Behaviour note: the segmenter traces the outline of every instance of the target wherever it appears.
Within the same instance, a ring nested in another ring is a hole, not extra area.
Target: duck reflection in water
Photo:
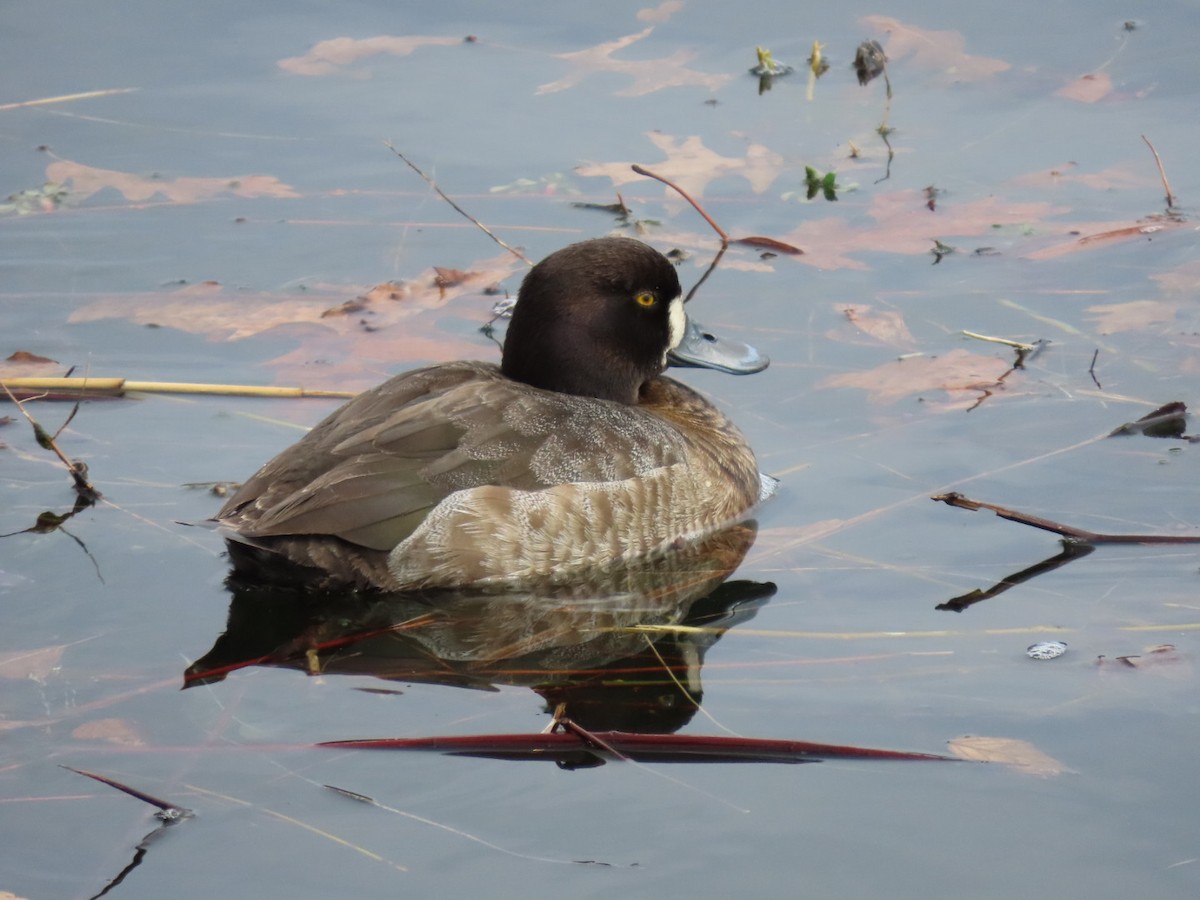
[[[756,523],[747,521],[653,556],[583,574],[566,584],[549,583],[506,590],[442,590],[387,594],[294,592],[230,579],[232,598],[226,632],[185,672],[185,687],[218,682],[237,669],[255,665],[290,668],[321,675],[368,675],[391,682],[438,684],[494,691],[500,685],[527,686],[544,698],[550,713],[565,703],[565,714],[588,729],[672,733],[690,721],[702,698],[700,671],[706,651],[729,628],[749,619],[776,590],[771,583],[728,580],[755,541]]]

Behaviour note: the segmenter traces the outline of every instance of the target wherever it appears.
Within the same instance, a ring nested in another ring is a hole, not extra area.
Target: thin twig
[[[0,111],[28,107],[52,104],[114,95],[137,91],[139,88],[121,88],[92,91],[44,98],[33,100],[9,103],[0,105]]]
[[[1167,208],[1170,210],[1176,206],[1175,197],[1170,186],[1160,157],[1157,151],[1148,138],[1143,133],[1142,139],[1150,149],[1154,157],[1166,195]]]
[[[724,246],[731,242],[729,236],[715,221],[697,201],[692,198],[689,194],[676,184],[662,176],[655,173],[637,164],[632,164],[631,169],[636,173],[656,180],[674,190],[693,207],[714,230],[721,239]]]
[[[1097,347],[1094,352],[1088,372],[1096,386],[1098,390],[1103,390],[1103,389],[1095,373],[1095,366],[1098,358],[1099,348]]]
[[[164,800],[100,774],[60,764],[60,767],[105,784],[159,809],[163,820],[174,820],[192,817],[193,813],[186,808]]]
[[[728,247],[728,243],[723,243],[716,255],[702,276],[690,290],[684,298],[685,303],[690,302],[699,289],[717,267]]]
[[[998,337],[985,335],[962,329],[961,334],[967,337],[987,342],[996,343],[1011,347],[1019,350],[1023,350],[1027,352],[1035,349],[1035,345]]]
[[[585,742],[610,754],[615,758],[624,761],[629,761],[629,757],[613,746],[598,735],[575,722],[569,717],[563,716],[556,719],[559,727],[575,735]]]
[[[1054,556],[1007,576],[986,590],[976,589],[935,606],[935,609],[962,612],[971,605],[995,597],[1011,588],[1054,570],[1074,560],[1095,552],[1093,546],[1075,541],[1063,541],[1061,551]]]
[[[34,431],[35,438],[39,445],[54,452],[66,467],[72,478],[77,495],[86,502],[92,503],[101,498],[101,494],[87,479],[87,469],[86,464],[69,460],[58,446],[55,440],[25,408],[23,403],[14,396],[6,383],[0,382],[10,400],[16,404],[19,410],[30,424]]]
[[[955,492],[935,495],[931,499],[959,508],[975,511],[981,509],[990,510],[1000,517],[1022,524],[1059,534],[1066,539],[1088,544],[1112,543],[1129,544],[1191,544],[1200,543],[1200,536],[1166,535],[1133,535],[1127,534],[1115,535],[1092,532],[985,502],[973,500]]]
[[[455,210],[482,230],[489,238],[527,264],[532,267],[534,263],[517,249],[511,246],[497,236],[481,222],[462,208],[453,200],[428,176],[417,166],[400,152],[390,141],[385,141],[385,146],[403,161],[415,172],[444,200]]]

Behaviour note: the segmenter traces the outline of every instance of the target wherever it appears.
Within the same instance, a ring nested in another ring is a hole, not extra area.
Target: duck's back
[[[463,362],[435,366],[398,376],[346,404],[256,473],[223,507],[216,518],[234,533],[235,560],[240,542],[326,572],[325,581],[394,590],[422,586],[451,586],[550,576],[570,569],[648,553],[672,541],[725,524],[745,512],[757,499],[758,477],[753,455],[734,426],[697,394],[668,378],[648,383],[638,406],[541,390],[505,378],[493,364]]]

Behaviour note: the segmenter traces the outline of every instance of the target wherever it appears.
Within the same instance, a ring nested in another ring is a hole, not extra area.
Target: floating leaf
[[[730,81],[733,76],[722,74],[708,74],[689,69],[687,65],[696,55],[694,51],[678,51],[668,56],[655,59],[626,60],[614,58],[614,54],[648,37],[655,30],[653,25],[641,31],[579,51],[555,54],[555,58],[565,61],[570,65],[570,71],[560,79],[541,85],[535,92],[539,95],[554,93],[575,87],[589,76],[601,73],[611,73],[632,78],[632,84],[615,92],[619,96],[641,96],[671,87],[700,86],[713,92]]]
[[[800,255],[804,253],[802,249],[793,245],[766,236],[748,236],[730,240],[730,244],[739,244],[756,247],[789,255]]]
[[[176,203],[191,203],[226,195],[232,195],[247,198],[293,198],[299,196],[294,189],[272,176],[254,175],[208,178],[182,177],[171,180],[97,168],[66,160],[59,160],[47,166],[47,175],[52,179],[69,185],[74,195],[81,199],[85,199],[107,188],[115,189],[132,202],[143,202],[159,197]]]
[[[282,325],[295,324],[317,325],[342,333],[362,331],[360,326],[347,315],[344,304],[350,301],[356,313],[370,312],[374,327],[392,326],[423,310],[439,309],[452,300],[507,277],[518,263],[509,253],[502,253],[491,259],[480,261],[456,283],[440,282],[436,266],[403,283],[389,282],[361,293],[348,286],[317,286],[298,296],[226,290],[221,284],[212,281],[186,286],[165,294],[151,293],[119,296],[98,300],[73,312],[69,321],[75,323],[125,317],[137,323],[169,326],[221,340],[239,340]],[[341,300],[336,294],[355,293],[353,301]],[[443,273],[460,271],[446,268]]]
[[[730,175],[737,175],[747,180],[754,193],[763,193],[783,171],[784,158],[762,145],[752,144],[747,147],[744,157],[737,158],[721,156],[705,147],[700,136],[690,136],[681,142],[676,137],[658,132],[649,132],[646,136],[667,156],[667,160],[650,166],[657,173],[673,181],[694,197],[703,196],[706,186],[716,179]],[[641,176],[632,171],[630,161],[585,165],[576,169],[577,174],[584,177],[608,177],[615,187],[640,180]],[[670,188],[663,187],[669,197],[676,196]]]
[[[844,315],[847,321],[854,325],[856,334],[864,334],[872,338],[876,342],[904,351],[912,350],[916,345],[916,341],[907,327],[902,315],[896,311],[878,311],[866,304],[840,304],[835,308]],[[827,332],[826,336],[833,340],[845,339],[845,329],[840,328]]]
[[[1110,658],[1102,655],[1096,661],[1099,667],[1121,671],[1151,672],[1156,675],[1179,679],[1187,679],[1192,677],[1192,668],[1187,659],[1179,653],[1175,645],[1167,643],[1144,647],[1140,653],[1122,655]]]
[[[1109,96],[1113,90],[1113,83],[1111,78],[1106,72],[1099,72],[1084,75],[1064,86],[1055,92],[1055,96],[1066,99],[1088,104],[1095,103]]]
[[[862,23],[873,30],[887,33],[888,37],[886,45],[887,59],[894,61],[908,57],[922,67],[940,71],[949,81],[976,81],[986,79],[1011,68],[1010,64],[1001,60],[969,55],[965,51],[965,38],[958,32],[921,29],[882,15],[869,15],[861,19]]]
[[[26,351],[20,350],[14,352],[7,358],[6,362],[12,363],[41,364],[47,363],[52,364],[57,364],[55,360]]]
[[[0,678],[43,681],[61,665],[65,645],[58,645],[32,650],[0,653]]]
[[[120,746],[141,746],[145,744],[144,739],[134,726],[122,719],[109,718],[95,720],[81,724],[71,731],[71,736],[78,740],[92,740],[101,741]]]
[[[639,21],[650,22],[660,24],[667,22],[676,13],[683,9],[685,5],[683,0],[665,0],[657,7],[643,8],[637,12],[636,17]]]
[[[954,755],[962,759],[981,762],[999,763],[1010,766],[1022,773],[1042,777],[1051,777],[1070,771],[1061,763],[1039,750],[1032,744],[1024,740],[979,736],[964,736],[948,742],[949,748]]]
[[[805,165],[805,177],[807,193],[806,200],[813,200],[819,191],[827,201],[837,201],[836,172],[826,173],[823,177],[815,168]]]
[[[423,47],[459,45],[465,42],[461,38],[442,36],[399,36],[382,35],[363,39],[343,37],[321,41],[315,45],[305,55],[278,60],[277,66],[281,69],[293,75],[317,76],[335,73],[362,59],[377,55],[406,56]]]
[[[1091,306],[1086,310],[1094,319],[1098,333],[1105,335],[1134,330],[1143,330],[1157,326],[1174,324],[1182,305],[1179,301],[1138,300],[1124,303]]]
[[[826,377],[817,387],[851,387],[867,391],[873,403],[889,403],[915,394],[919,395],[934,391],[944,392],[959,400],[967,399],[965,393],[973,402],[981,389],[993,386],[1010,367],[1007,362],[999,358],[982,356],[958,348],[938,357],[922,357],[891,361],[870,370]]]

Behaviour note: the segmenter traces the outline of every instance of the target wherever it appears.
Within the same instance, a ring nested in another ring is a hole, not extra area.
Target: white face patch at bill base
[[[682,341],[686,331],[687,323],[687,318],[681,294],[670,300],[669,315],[669,334],[668,345],[664,351],[663,358],[663,367],[666,368],[668,353],[678,347]]]

